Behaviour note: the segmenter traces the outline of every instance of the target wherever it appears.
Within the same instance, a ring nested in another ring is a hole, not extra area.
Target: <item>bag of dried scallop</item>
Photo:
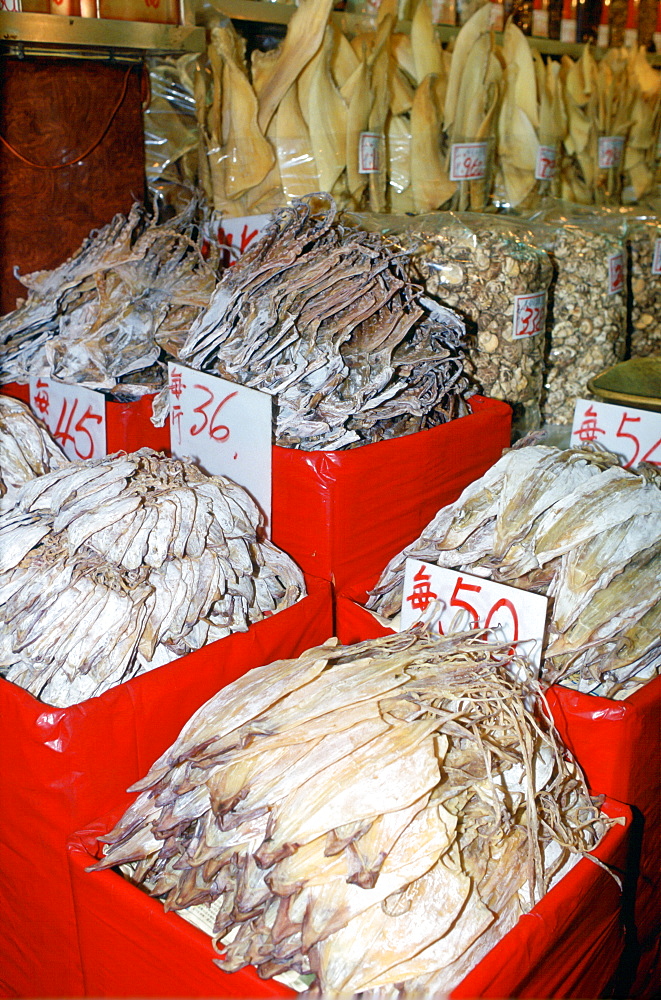
[[[99,694],[138,673],[158,667],[213,640],[221,638],[295,602],[306,593],[302,573],[287,555],[260,536],[260,513],[248,493],[229,479],[204,475],[192,462],[168,458],[144,448],[137,452],[70,464],[27,482],[15,495],[13,505],[0,514],[0,598],[4,611],[0,634],[0,674],[49,704],[64,708]]]
[[[443,304],[457,311],[467,324],[467,367],[484,395],[503,400],[513,406],[513,434],[517,436],[540,427],[540,401],[543,387],[544,323],[547,293],[553,273],[547,253],[536,246],[524,227],[494,217],[468,213],[438,213],[419,217],[364,215],[349,215],[367,230],[380,232],[411,257],[406,269],[412,278],[423,283],[426,291]]]
[[[632,357],[644,357],[661,352],[661,222],[658,218],[637,220],[631,223],[628,233],[628,241],[630,257],[630,274],[631,304],[629,338],[629,352]]]
[[[253,963],[263,979],[291,970],[313,978],[308,997],[391,996],[390,983],[435,996],[446,995],[474,965],[616,821],[605,816],[540,706],[536,683],[518,684],[509,675],[522,664],[512,648],[482,631],[440,637],[414,630],[342,647],[334,639],[291,660],[281,660],[256,669],[221,690],[194,714],[173,744],[132,789],[141,793],[104,840],[105,856],[93,869],[116,867],[173,911],[202,906],[214,920],[213,940],[222,970],[233,972]]]

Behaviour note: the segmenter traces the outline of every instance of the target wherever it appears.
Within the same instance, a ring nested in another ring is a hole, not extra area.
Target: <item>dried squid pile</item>
[[[35,419],[28,406],[19,400],[0,393],[0,508],[10,502],[16,488],[33,478],[68,465],[69,461],[43,424]]]
[[[405,276],[402,254],[378,234],[369,234],[337,220],[335,202],[327,195],[317,195],[276,212],[263,238],[223,275],[206,310],[195,323],[178,357],[189,366],[277,395],[275,439],[281,445],[306,449],[335,449],[411,433],[467,413],[464,396],[469,384],[464,376],[461,343],[465,328],[457,315],[427,297]]]
[[[542,445],[524,445],[510,450],[481,478],[467,487],[456,502],[440,510],[419,537],[388,563],[366,605],[389,620],[401,611],[405,563],[408,556],[547,595],[551,598],[540,678],[545,684],[557,682],[605,697],[624,698],[661,670],[661,491],[652,477],[622,469],[616,456],[596,446],[563,450]]]
[[[594,848],[610,822],[589,795],[577,767],[565,755],[549,722],[526,708],[526,697],[536,697],[534,684],[525,690],[507,677],[516,656],[482,632],[439,637],[415,630],[344,647],[331,640],[293,660],[281,660],[251,671],[216,694],[192,716],[177,739],[134,787],[140,794],[105,840],[107,854],[95,869],[132,863],[132,879],[175,911],[203,904],[215,907],[214,941],[222,970],[234,971],[252,963],[264,979],[291,969],[316,977],[308,996],[347,997],[367,990],[373,998],[399,996],[395,988],[428,988],[430,997],[447,993],[547,890],[554,879],[583,853]]]
[[[75,254],[52,271],[41,271],[19,278],[28,290],[28,298],[0,320],[0,382],[27,382],[30,376],[41,376],[100,389],[115,390],[126,400],[161,387],[166,379],[160,362],[162,351],[175,352],[193,321],[207,304],[216,282],[216,270],[204,260],[193,237],[196,205],[192,200],[183,214],[166,225],[159,225],[136,203],[127,217],[119,214],[106,226],[90,235]]]
[[[0,602],[3,606],[3,622],[0,628],[0,673],[48,704],[64,707],[97,695],[140,672],[157,667],[232,632],[246,630],[250,624],[297,601],[305,592],[303,576],[291,559],[266,540],[258,540],[259,511],[247,493],[229,479],[206,476],[191,463],[162,457],[146,448],[138,452],[68,465],[28,482],[15,495],[14,505],[0,514]]]

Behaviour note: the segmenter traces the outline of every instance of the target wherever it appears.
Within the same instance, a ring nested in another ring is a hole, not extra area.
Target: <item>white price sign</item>
[[[557,148],[553,146],[540,145],[538,149],[535,172],[535,179],[545,180],[553,178],[556,172]]]
[[[85,460],[106,456],[106,406],[103,394],[82,386],[65,384],[45,378],[33,377],[29,381],[30,406],[36,416],[43,421],[68,458],[72,460]]]
[[[231,265],[257,241],[265,230],[271,217],[267,214],[261,214],[245,217],[225,218],[219,223],[213,223],[207,228],[208,238],[216,242],[222,247],[227,248],[227,258],[226,265]]]
[[[514,301],[513,330],[513,338],[518,339],[538,335],[544,328],[546,309],[546,292],[532,294],[516,295]]]
[[[609,136],[607,137],[600,137],[598,141],[598,166],[602,169],[607,169],[620,166],[624,145],[624,137],[618,136]]]
[[[359,139],[359,156],[358,173],[365,174],[378,173],[380,169],[380,162],[379,155],[382,138],[380,134],[371,132],[361,132]]]
[[[654,253],[652,267],[652,273],[656,275],[661,274],[661,239],[657,239],[655,243]]]
[[[570,443],[574,446],[587,442],[597,441],[609,450],[623,458],[625,468],[632,468],[642,462],[661,467],[661,413],[606,403],[580,399],[576,402]]]
[[[404,589],[401,616],[401,628],[405,629],[418,622],[433,619],[436,623],[435,627],[442,635],[449,632],[458,613],[466,611],[468,618],[464,628],[499,628],[507,641],[530,641],[528,653],[538,668],[540,663],[547,609],[547,597],[500,584],[484,578],[443,568],[410,558],[406,560]]]
[[[486,175],[487,155],[487,142],[474,142],[472,143],[456,143],[451,146],[450,179],[454,181],[483,179]]]
[[[609,283],[608,290],[609,294],[615,294],[624,291],[624,254],[619,252],[608,256],[608,275]]]
[[[169,361],[171,448],[173,455],[192,458],[207,474],[227,476],[248,490],[261,507],[269,524],[271,513],[272,396],[264,393]]]

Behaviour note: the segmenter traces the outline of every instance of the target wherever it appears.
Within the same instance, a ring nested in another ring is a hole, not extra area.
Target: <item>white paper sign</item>
[[[548,38],[549,34],[549,17],[548,10],[539,10],[533,9],[532,16],[532,35],[538,37]]]
[[[507,641],[529,640],[528,653],[535,664],[539,667],[547,612],[547,597],[521,589],[507,586],[474,575],[443,568],[410,557],[406,562],[401,619],[401,628],[405,629],[418,622],[439,619],[435,628],[443,635],[451,630],[453,621],[461,611],[465,612],[463,628],[500,628]]]
[[[272,396],[265,393],[169,361],[171,448],[173,455],[192,458],[207,474],[227,476],[248,490],[261,507],[269,524],[271,515]]]
[[[518,339],[538,335],[544,328],[547,296],[545,292],[532,294],[516,295],[514,301],[513,328],[513,338]]]
[[[267,214],[260,214],[246,217],[224,218],[219,222],[211,222],[206,229],[207,239],[227,248],[227,258],[224,262],[225,266],[230,266],[257,241],[266,228],[271,217]]]
[[[556,170],[557,150],[555,146],[550,146],[540,145],[538,149],[535,172],[535,178],[542,180],[550,179],[555,176]]]
[[[371,132],[361,132],[359,139],[359,156],[358,173],[365,174],[378,173],[380,169],[379,152],[382,138],[380,134]]]
[[[568,19],[562,18],[560,26],[560,41],[569,44],[575,44],[577,40],[577,21],[574,19]]]
[[[68,458],[72,460],[85,460],[106,456],[106,406],[103,394],[82,386],[65,384],[45,378],[32,377],[29,383],[31,409],[45,424]]]
[[[615,294],[624,291],[624,254],[619,252],[608,256],[608,263],[609,285],[608,290],[609,294]]]
[[[576,402],[572,427],[571,446],[578,446],[586,442],[597,441],[606,448],[622,457],[625,468],[632,468],[642,462],[661,467],[661,413],[631,407],[580,399]]]
[[[598,141],[598,162],[599,168],[606,169],[619,166],[621,162],[624,145],[624,137],[618,136],[609,136],[607,137],[600,137]]]
[[[487,142],[472,142],[470,143],[459,143],[451,145],[450,179],[454,181],[482,179],[486,176],[487,152]]]
[[[656,240],[655,245],[653,261],[652,266],[652,273],[656,275],[661,273],[661,238]]]

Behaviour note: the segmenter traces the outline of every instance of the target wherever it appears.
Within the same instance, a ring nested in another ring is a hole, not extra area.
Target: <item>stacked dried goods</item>
[[[629,227],[627,238],[630,249],[630,284],[631,288],[630,343],[629,348],[632,357],[644,357],[661,352],[661,221],[649,219],[636,222]]]
[[[544,318],[547,292],[554,273],[547,253],[534,245],[533,238],[520,227],[514,231],[508,222],[475,214],[443,213],[419,218],[356,216],[361,225],[381,232],[410,255],[409,275],[422,282],[427,292],[459,313],[467,322],[467,356],[471,371],[484,394],[507,401],[514,409],[513,426],[518,433],[538,428],[541,422],[540,409],[544,372]]]
[[[41,422],[35,420],[29,408],[21,401],[5,395],[0,395],[0,499],[0,508],[10,503],[16,488],[33,478],[63,467],[69,464],[64,454]]]
[[[403,253],[377,234],[370,234],[337,219],[335,204],[328,194],[304,199],[276,213],[262,239],[222,276],[207,310],[197,319],[178,357],[195,368],[277,395],[276,443],[306,449],[336,449],[418,431],[467,413],[464,397],[468,386],[460,347],[465,330],[458,316],[422,294],[405,275]]]
[[[263,978],[293,969],[316,978],[308,996],[347,997],[368,991],[371,998],[446,994],[548,889],[566,867],[595,846],[609,824],[542,713],[534,713],[535,685],[522,688],[508,677],[519,658],[481,632],[438,638],[416,630],[350,646],[329,643],[252,671],[219,692],[192,717],[174,743],[134,788],[141,793],[105,840],[109,847],[97,869],[132,862],[132,878],[174,911],[204,904],[216,912],[213,940],[222,957],[217,964],[231,972],[253,963]]]
[[[556,682],[608,697],[623,698],[659,672],[661,663],[661,491],[650,477],[620,468],[617,457],[596,446],[563,450],[538,444],[511,449],[479,480],[467,487],[456,502],[442,509],[414,542],[391,560],[369,598],[368,607],[390,620],[401,610],[405,562],[409,556],[550,596],[550,609],[540,677],[545,684]]]
[[[165,380],[158,364],[163,350],[173,352],[200,311],[207,305],[216,282],[216,270],[203,260],[199,248],[192,238],[195,203],[190,201],[187,211],[168,225],[157,225],[142,206],[134,205],[128,217],[117,215],[107,226],[87,238],[77,253],[54,270],[37,272],[20,278],[29,291],[27,300],[0,320],[0,343],[2,350],[0,381],[27,381],[30,376],[50,377],[65,382],[82,383],[92,388],[114,390],[127,400],[154,389],[154,379],[159,388]]]
[[[64,707],[97,695],[137,673],[157,667],[213,640],[247,628],[250,624],[297,601],[305,593],[302,575],[291,559],[267,541],[258,539],[260,514],[246,491],[226,478],[204,476],[192,463],[163,457],[145,448],[135,453],[68,465],[26,483],[15,495],[14,505],[0,515],[0,601],[5,609],[0,636],[0,670],[5,677],[50,704]]]

